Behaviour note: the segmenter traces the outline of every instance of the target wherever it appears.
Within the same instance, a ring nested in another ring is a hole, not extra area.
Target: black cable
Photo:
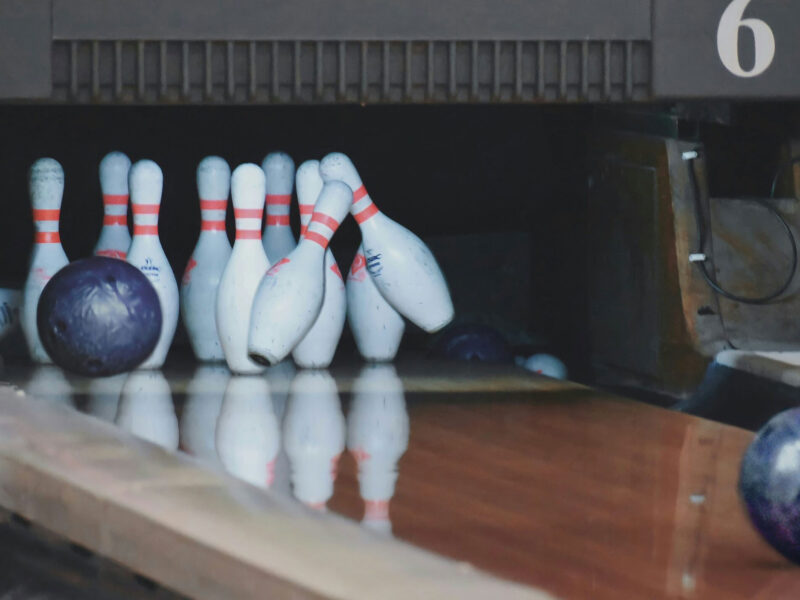
[[[745,304],[760,305],[769,303],[782,295],[792,283],[798,263],[798,252],[795,238],[788,224],[781,214],[771,205],[762,199],[754,198],[747,198],[747,200],[761,205],[776,217],[787,233],[792,249],[792,262],[788,276],[784,283],[775,291],[762,297],[745,297],[734,294],[724,289],[708,271],[705,264],[704,259],[695,262],[708,285],[716,292],[731,300]],[[700,191],[695,172],[694,158],[687,159],[690,164],[689,175],[692,184],[698,233],[698,247],[697,254],[704,255],[706,241],[705,220],[703,216],[700,195]],[[779,167],[773,180],[770,198],[774,197],[775,188],[780,175],[786,167],[800,161],[800,156],[793,158]]]

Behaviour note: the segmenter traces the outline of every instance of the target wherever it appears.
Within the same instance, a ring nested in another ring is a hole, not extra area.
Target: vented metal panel
[[[282,41],[138,41],[63,40],[52,43],[53,101],[85,103],[360,103],[590,101],[644,100],[650,98],[650,42],[646,41]]]

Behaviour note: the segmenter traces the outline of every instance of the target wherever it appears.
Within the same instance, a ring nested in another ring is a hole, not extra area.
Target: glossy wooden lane
[[[632,401],[573,384],[536,377],[514,368],[420,362],[389,367],[364,367],[350,364],[333,370],[346,419],[348,447],[337,462],[334,492],[326,506],[371,528],[499,576],[536,587],[564,599],[679,599],[728,600],[800,597],[800,572],[764,544],[747,521],[736,491],[739,461],[753,434],[746,431]],[[192,371],[185,368],[166,372],[181,425]],[[283,383],[270,380],[272,403],[296,410],[300,401],[288,376]],[[74,402],[82,407],[81,382],[70,377]],[[288,420],[284,417],[279,434],[286,445]],[[313,412],[306,416],[309,425],[320,419]],[[267,495],[280,492],[276,481]],[[367,510],[362,495],[372,498]],[[224,394],[224,381],[215,393]]]

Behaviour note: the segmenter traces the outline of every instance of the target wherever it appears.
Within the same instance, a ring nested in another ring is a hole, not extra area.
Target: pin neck
[[[134,236],[158,236],[158,219],[160,208],[160,204],[144,204],[134,203],[132,206],[134,225],[133,232]]]
[[[129,194],[103,194],[103,200],[104,208],[109,209],[107,208],[111,207],[127,206],[129,199]]]
[[[363,224],[378,213],[378,209],[369,196],[363,184],[353,192],[353,203],[351,207],[351,213],[359,225]]]
[[[207,232],[223,232],[226,230],[225,223],[225,215],[227,207],[227,199],[219,200],[201,199],[200,198],[201,220],[201,235]]]
[[[339,224],[337,220],[322,212],[315,211],[312,216],[309,224],[303,233],[303,238],[316,243],[323,249],[327,249],[330,239],[338,228]]]
[[[263,208],[234,208],[234,214],[236,222],[236,231],[235,240],[261,240],[261,225],[263,214]]]

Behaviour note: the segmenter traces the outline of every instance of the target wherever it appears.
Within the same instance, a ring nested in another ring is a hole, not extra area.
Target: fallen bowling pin
[[[201,214],[201,230],[199,238],[183,274],[180,292],[181,315],[195,356],[201,362],[221,361],[225,359],[217,330],[215,311],[209,309],[214,306],[221,278],[231,253],[231,246],[227,236],[225,221],[231,177],[230,168],[224,159],[213,155],[202,159],[197,168],[197,184]]]
[[[252,308],[248,349],[251,358],[261,364],[276,364],[288,355],[309,331],[320,313],[325,291],[325,252],[329,242],[342,220],[346,217],[352,197],[352,190],[339,180],[324,184],[309,225],[296,249],[272,267],[261,280]]]
[[[108,154],[101,160],[99,167],[99,174],[104,210],[103,226],[100,235],[93,251],[94,255],[120,259],[125,261],[131,242],[127,219],[129,196],[128,179],[131,161],[124,153],[115,151]]]
[[[445,279],[431,251],[416,235],[380,212],[369,196],[357,171],[350,159],[342,153],[330,153],[320,163],[320,172],[325,182],[337,180],[346,182],[353,190],[353,203],[350,211],[360,226],[368,271],[379,291],[397,311],[429,333],[439,331],[454,318],[454,309]]]
[[[310,330],[297,345],[292,352],[292,357],[297,365],[304,368],[328,368],[336,351],[343,330],[346,313],[346,301],[345,288],[341,273],[331,250],[327,249],[325,253],[325,276],[324,295],[320,312]],[[297,170],[296,183],[301,225],[301,235],[304,234],[312,217],[314,207],[324,184],[319,174],[319,160],[310,160],[303,163]]]
[[[126,261],[141,270],[149,279],[158,296],[162,314],[162,329],[156,346],[150,355],[138,368],[143,369],[159,368],[163,365],[175,334],[179,313],[179,291],[173,271],[160,243],[158,231],[158,222],[163,186],[163,174],[159,166],[151,160],[140,160],[131,167],[129,175],[129,184],[134,222],[134,231],[133,238]]]
[[[59,222],[64,186],[64,173],[60,164],[52,158],[43,158],[36,161],[32,166],[29,173],[29,192],[31,200],[35,230],[34,244],[29,265],[29,272],[23,288],[21,326],[31,358],[34,362],[51,365],[52,361],[43,346],[39,337],[37,321],[37,307],[43,289],[50,279],[69,262],[61,244],[59,230]]]
[[[247,349],[251,310],[258,286],[270,266],[261,241],[261,224],[265,199],[265,177],[261,168],[251,162],[238,166],[234,171],[231,180],[232,201],[236,223],[236,237],[230,257],[223,272],[217,292],[215,305],[217,328],[224,355],[230,370],[238,374],[255,374],[263,372],[264,367],[252,361],[248,356]]]
[[[383,362],[392,361],[395,357],[404,333],[405,323],[402,317],[386,300],[378,290],[368,272],[363,247],[359,246],[348,273],[346,288],[348,322],[359,352],[364,359],[371,362]]]
[[[563,380],[567,378],[568,372],[565,364],[559,359],[552,355],[544,353],[538,353],[527,358],[523,357],[516,357],[515,363],[532,372],[556,379]]]
[[[295,167],[294,162],[290,156],[283,152],[274,152],[267,155],[262,162],[262,167],[266,180],[266,216],[263,237],[263,245],[270,264],[275,264],[290,253],[297,246],[290,227],[290,208],[295,176]]]

